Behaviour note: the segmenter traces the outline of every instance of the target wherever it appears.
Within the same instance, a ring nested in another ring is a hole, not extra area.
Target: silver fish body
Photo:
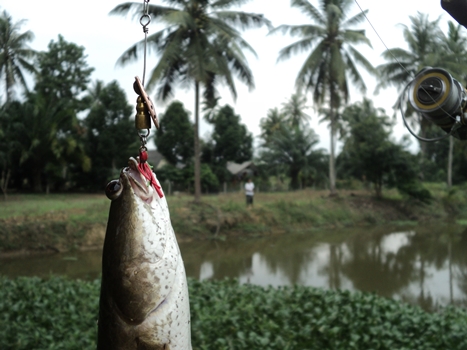
[[[138,170],[136,161],[131,157],[128,168],[123,169],[119,181],[111,182],[106,190],[107,194],[112,200],[103,251],[102,264],[102,279],[100,299],[98,327],[98,350],[110,349],[115,350],[155,350],[159,349],[182,350],[191,350],[189,299],[185,270],[180,252],[172,226],[165,196],[161,198],[147,182]]]

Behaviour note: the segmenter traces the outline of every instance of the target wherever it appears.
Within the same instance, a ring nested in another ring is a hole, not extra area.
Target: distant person
[[[248,178],[247,182],[245,184],[244,189],[245,187],[246,202],[247,206],[253,206],[254,187],[254,183],[252,182],[251,178]]]

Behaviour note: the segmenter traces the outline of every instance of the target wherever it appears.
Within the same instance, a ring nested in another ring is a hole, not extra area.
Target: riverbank
[[[401,197],[396,191],[386,191],[383,199],[377,199],[370,192],[362,190],[340,190],[338,196],[330,197],[328,191],[305,190],[292,192],[270,193],[256,193],[254,207],[246,208],[244,196],[240,193],[234,193],[204,196],[201,204],[194,204],[192,196],[184,195],[171,196],[167,198],[171,212],[172,223],[179,240],[210,239],[225,239],[233,236],[254,237],[300,231],[311,231],[326,228],[392,224],[428,224],[432,222],[448,221],[467,222],[467,196],[461,187],[446,192],[441,185],[429,185],[434,199],[429,203],[423,203]],[[52,195],[11,195],[8,201],[0,203],[0,256],[39,252],[62,252],[72,250],[83,250],[98,249],[102,247],[110,202],[104,195],[56,194]]]

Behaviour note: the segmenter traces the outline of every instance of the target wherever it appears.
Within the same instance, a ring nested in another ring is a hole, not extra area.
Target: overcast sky
[[[85,47],[85,52],[89,66],[94,67],[93,80],[103,80],[106,84],[116,79],[127,94],[129,103],[133,104],[137,97],[132,88],[135,76],[142,77],[143,67],[143,60],[122,68],[114,66],[118,58],[131,45],[144,38],[140,23],[131,19],[107,15],[113,8],[124,1],[116,0],[81,0],[77,2],[58,0],[26,1],[10,0],[1,0],[0,9],[9,12],[15,22],[22,19],[28,20],[21,30],[31,30],[36,36],[30,47],[36,50],[44,51],[51,40],[56,41],[59,34],[63,35],[65,40]],[[266,28],[250,30],[244,33],[244,37],[256,51],[257,57],[248,54],[248,61],[254,75],[255,89],[251,92],[240,82],[236,83],[238,98],[234,102],[227,90],[220,89],[222,97],[220,104],[231,104],[255,137],[260,133],[259,123],[270,108],[279,107],[295,92],[294,84],[298,72],[304,61],[305,54],[277,63],[278,51],[296,39],[281,34],[269,35]],[[362,46],[358,47],[374,66],[385,62],[381,59],[381,53],[387,48],[406,47],[402,34],[400,23],[410,25],[409,16],[415,16],[418,11],[429,14],[429,19],[434,20],[441,16],[441,27],[446,33],[447,21],[452,19],[440,6],[440,0],[393,0],[389,1],[357,0],[363,10],[368,9],[368,17],[385,44],[378,37],[367,21],[355,28],[364,29],[372,44],[373,49]],[[283,24],[302,24],[310,22],[296,8],[290,8],[290,0],[253,0],[242,8],[243,11],[262,13],[276,26]],[[373,93],[376,81],[367,75],[366,83],[368,87],[367,97],[372,98],[376,107],[383,107],[388,115],[392,115],[392,108],[398,92],[394,89],[385,89],[376,97]],[[311,97],[307,95],[310,108],[308,112],[312,117],[311,126],[320,136],[320,147],[329,149],[329,133],[326,124],[318,124],[318,117],[313,113]],[[181,100],[189,111],[194,110],[194,90],[185,90],[181,88],[176,90],[174,99]],[[398,124],[393,135],[396,140],[408,133],[403,126],[398,115]],[[162,113],[170,101],[163,103],[154,100],[157,113]],[[162,27],[153,21],[149,26],[149,35]],[[156,64],[157,57],[152,55],[148,57],[148,70]],[[351,91],[352,102],[363,99],[359,93]],[[204,137],[209,133],[209,127],[203,123],[200,135]],[[351,14],[357,14],[359,9],[356,3]],[[151,0],[150,4],[162,4],[161,0]],[[319,0],[310,0],[317,7]],[[411,142],[416,148],[416,139]]]

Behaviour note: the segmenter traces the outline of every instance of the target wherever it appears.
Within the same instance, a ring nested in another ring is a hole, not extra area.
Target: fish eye
[[[111,200],[118,198],[122,191],[122,186],[119,181],[120,180],[111,180],[107,185],[105,189],[105,193],[107,197]]]

